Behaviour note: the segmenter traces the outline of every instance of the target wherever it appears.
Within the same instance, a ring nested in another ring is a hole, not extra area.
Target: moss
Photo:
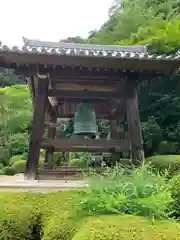
[[[80,230],[74,235],[73,240],[112,240],[110,239],[117,240],[127,240],[131,239],[138,240],[153,240],[151,239],[158,240],[176,240],[180,238],[180,224],[172,221],[158,222],[153,223],[145,218],[134,216],[129,216],[131,215],[125,216],[107,215],[97,217],[96,216],[86,219]]]

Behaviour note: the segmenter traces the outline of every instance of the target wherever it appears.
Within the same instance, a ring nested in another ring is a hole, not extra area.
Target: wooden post
[[[143,140],[142,137],[140,122],[139,113],[138,103],[137,96],[136,84],[136,80],[131,78],[127,80],[125,88],[125,97],[126,107],[127,119],[129,135],[131,143],[131,152],[132,162],[133,164],[137,164],[144,160]]]
[[[39,77],[37,93],[35,101],[35,105],[34,110],[32,124],[32,129],[30,137],[29,145],[29,149],[27,158],[25,174],[25,178],[29,180],[34,180],[36,177],[36,172],[37,170],[40,153],[39,141],[41,140],[44,132],[44,130],[45,112],[48,98],[48,89],[49,79],[47,75],[40,75]]]
[[[117,120],[110,120],[110,124],[111,138],[114,139],[118,139],[117,126]],[[112,163],[114,167],[118,161],[119,162],[120,157],[120,153],[114,152],[112,154]]]
[[[47,149],[46,150],[45,157],[45,161],[44,166],[45,168],[52,169],[53,167],[53,158],[54,148],[52,147]],[[54,139],[56,135],[56,127],[52,127],[48,126],[48,139]],[[50,116],[52,115],[49,116],[50,123],[56,124],[57,122],[57,117],[54,115]]]

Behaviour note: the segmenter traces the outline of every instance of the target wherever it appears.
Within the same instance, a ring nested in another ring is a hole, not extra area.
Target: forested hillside
[[[116,0],[109,10],[109,20],[98,30],[90,30],[88,39],[83,39],[80,37],[71,37],[60,41],[86,43],[132,45],[133,44],[148,44],[149,51],[158,54],[169,54],[177,52],[179,48],[180,36],[180,3],[175,0],[123,0],[125,1]],[[154,79],[147,84],[141,86],[139,92],[139,97],[140,113],[143,131],[145,150],[146,157],[158,153],[180,153],[180,91],[179,74],[175,75],[170,78]],[[16,155],[26,155],[27,149],[28,136],[31,126],[32,107],[29,90],[22,79],[17,77],[10,71],[6,72],[2,69],[0,71],[0,160],[1,162],[10,157]],[[102,135],[106,133],[107,127],[106,123],[100,122],[100,130]],[[72,134],[72,124],[69,123],[66,134]]]

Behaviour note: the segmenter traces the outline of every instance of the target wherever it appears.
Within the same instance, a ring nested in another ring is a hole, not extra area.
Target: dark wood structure
[[[153,55],[148,55],[146,46],[113,46],[48,42],[24,39],[24,46],[21,48],[15,46],[11,48],[5,45],[0,45],[0,67],[14,69],[17,74],[28,77],[28,83],[31,90],[32,98],[34,109],[28,155],[27,159],[26,174],[26,179],[35,179],[36,175],[40,151],[40,147],[47,149],[46,156],[48,164],[51,165],[54,150],[55,151],[86,151],[113,152],[115,159],[121,151],[131,151],[132,160],[135,164],[144,158],[137,97],[137,89],[138,83],[144,80],[155,79],[161,76],[170,75],[177,71],[180,64],[180,55],[175,55],[169,56],[163,55],[159,56]],[[56,123],[57,118],[73,118],[76,105],[86,98],[93,103],[96,111],[96,115],[98,119],[109,119],[111,122],[111,140],[87,140],[65,139],[57,139],[55,129],[49,126],[47,139],[43,139],[46,112],[52,123]],[[116,127],[118,119],[123,119],[127,118],[129,138],[117,139]]]

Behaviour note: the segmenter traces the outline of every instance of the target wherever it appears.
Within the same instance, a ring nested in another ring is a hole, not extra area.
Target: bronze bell
[[[82,102],[76,106],[75,116],[74,125],[74,134],[77,135],[82,136],[86,136],[94,139],[97,133],[96,116],[95,111],[92,105],[88,102]]]

